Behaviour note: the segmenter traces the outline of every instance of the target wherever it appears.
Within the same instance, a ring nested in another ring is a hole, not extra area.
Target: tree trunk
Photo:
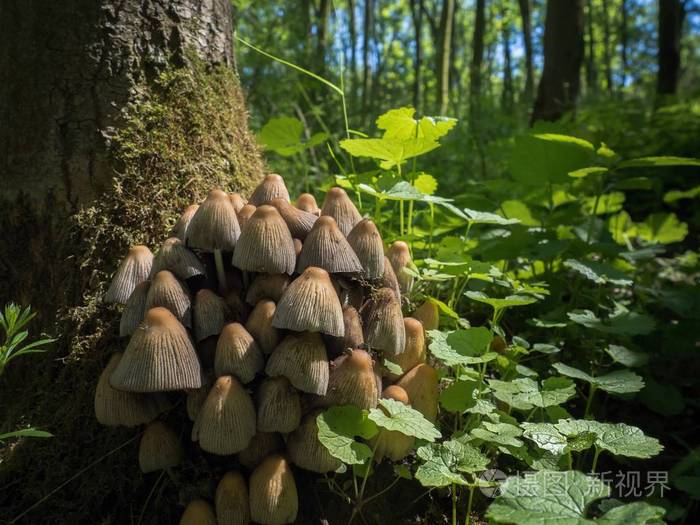
[[[621,69],[621,87],[624,89],[627,79],[628,58],[629,36],[628,17],[629,17],[627,0],[621,0],[620,37]]]
[[[470,67],[470,112],[474,113],[475,107],[481,91],[482,68],[484,55],[485,15],[485,10],[486,0],[477,0],[476,5],[475,21],[472,42],[472,57]]]
[[[609,16],[610,16],[609,9],[609,4],[608,0],[602,0],[601,5],[602,9],[603,33],[604,40],[603,45],[606,86],[608,93],[612,93],[613,89],[612,58],[612,52],[611,50],[612,40]]]
[[[321,0],[317,14],[317,27],[316,34],[317,38],[316,47],[316,63],[317,61],[316,71],[320,76],[324,77],[326,72],[326,52],[328,37],[328,26],[330,14],[331,2],[330,0]]]
[[[438,111],[440,115],[445,115],[448,109],[450,89],[450,61],[452,38],[453,21],[455,6],[455,0],[443,0],[439,32],[440,41],[436,42],[437,54],[437,70],[436,74],[437,82],[437,91]]]
[[[414,107],[419,115],[422,113],[422,85],[423,81],[422,74],[423,52],[422,37],[424,9],[422,0],[411,0],[410,4],[414,33],[414,43],[415,47],[414,64],[413,102]]]
[[[544,69],[538,88],[537,98],[535,102],[531,121],[544,120],[557,120],[565,113],[574,109],[579,91],[579,77],[583,54],[583,0],[574,0],[563,2],[556,0],[548,0],[545,24],[544,49]]]
[[[525,59],[525,86],[523,96],[526,101],[531,101],[534,95],[534,78],[533,55],[532,29],[531,14],[531,0],[518,0],[522,23],[523,43]]]
[[[373,10],[373,0],[365,0],[364,6],[363,35],[363,46],[362,51],[363,71],[362,94],[362,114],[363,122],[366,122],[368,115],[368,109],[371,84],[371,68],[369,62],[370,44],[373,33]]]
[[[658,29],[658,63],[657,86],[657,95],[664,96],[676,94],[680,75],[681,57],[681,41],[682,29],[685,16],[685,4],[683,0],[659,0]]]
[[[503,108],[508,112],[512,111],[514,104],[511,51],[510,34],[510,25],[507,8],[504,3],[501,7],[501,29],[503,56],[503,80],[502,103]]]
[[[586,87],[591,92],[596,92],[598,87],[597,82],[597,69],[595,57],[595,45],[594,22],[594,10],[592,0],[587,0],[586,7],[586,19],[585,19],[587,28],[586,49]]]
[[[350,97],[353,108],[355,106],[357,87],[357,54],[356,50],[357,44],[357,32],[355,14],[355,9],[356,7],[355,0],[348,0],[348,18],[350,42]]]

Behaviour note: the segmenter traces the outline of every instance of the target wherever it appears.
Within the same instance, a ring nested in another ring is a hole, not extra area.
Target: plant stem
[[[467,511],[465,519],[465,525],[469,525],[471,522],[471,515],[475,485],[469,485],[469,494],[467,506]]]
[[[595,448],[594,455],[591,467],[591,472],[594,473],[596,469],[599,456],[602,450],[602,449],[595,445]]]
[[[220,294],[225,295],[227,289],[227,285],[224,267],[223,263],[222,252],[221,250],[214,250],[214,256],[217,275],[217,278],[219,285]]]
[[[590,414],[593,399],[596,389],[595,384],[591,383],[589,388],[589,392],[587,401],[584,413],[584,419],[588,419]]]
[[[400,233],[402,237],[404,234],[404,202],[402,199],[399,203],[400,227]]]
[[[452,525],[457,525],[457,515],[456,494],[456,487],[454,483],[451,485],[452,501]]]

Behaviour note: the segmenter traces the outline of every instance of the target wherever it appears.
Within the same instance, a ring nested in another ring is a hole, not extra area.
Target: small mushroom
[[[253,215],[257,209],[257,207],[251,204],[247,204],[239,210],[237,214],[238,219],[240,227],[243,228],[245,225]]]
[[[182,462],[184,455],[183,447],[179,438],[174,431],[161,421],[154,421],[147,426],[141,438],[139,449],[139,465],[142,472],[145,473],[168,469],[178,465]]]
[[[237,214],[247,203],[247,202],[239,193],[233,192],[228,195],[230,201]]]
[[[393,292],[388,288],[380,288],[362,307],[360,313],[362,315],[365,341],[370,347],[381,350],[386,356],[390,358],[403,352],[405,347],[405,331],[401,308]]]
[[[412,407],[422,413],[425,418],[434,423],[437,417],[439,392],[438,387],[438,376],[436,370],[427,364],[421,363],[413,368],[403,375],[396,385],[402,387],[407,393],[411,402]]]
[[[296,203],[296,207],[301,210],[315,215],[320,217],[320,209],[317,204],[315,197],[311,194],[307,193],[301,193],[297,199]]]
[[[201,260],[191,251],[184,245],[183,241],[176,237],[169,237],[163,244],[155,256],[152,265],[150,276],[152,278],[162,270],[170,270],[178,279],[185,280],[195,276],[205,274],[205,267]]]
[[[343,464],[338,459],[331,455],[327,448],[319,441],[318,436],[317,416],[320,414],[321,410],[316,410],[305,416],[301,424],[295,431],[291,433],[287,441],[287,452],[292,463],[306,470],[319,473],[325,473],[335,471]]]
[[[240,323],[228,323],[224,327],[218,339],[214,364],[216,376],[234,375],[244,384],[248,383],[254,379],[256,374],[264,368],[264,357],[252,335]]]
[[[217,523],[217,521],[214,510],[210,504],[204,500],[200,499],[195,499],[188,504],[180,520],[179,525],[222,525]]]
[[[259,274],[253,281],[247,291],[246,296],[246,302],[253,306],[263,299],[267,299],[278,302],[283,293],[291,282],[291,278],[285,274]]]
[[[228,313],[228,307],[224,299],[209,289],[200,289],[195,296],[193,310],[193,324],[195,337],[197,342],[201,341],[208,337],[219,334],[224,326]]]
[[[257,429],[263,432],[272,432],[289,433],[298,427],[301,419],[301,406],[299,394],[291,385],[287,378],[281,376],[267,379],[258,387],[256,396],[257,404]]]
[[[329,406],[351,404],[363,409],[376,408],[381,385],[378,385],[378,378],[374,368],[374,362],[371,356],[364,350],[357,349],[350,351],[344,355],[337,358],[331,362],[327,394],[319,399],[319,403],[323,406]]]
[[[150,285],[150,281],[144,281],[136,286],[127,301],[121,315],[119,332],[121,337],[132,335],[143,319],[146,311],[146,298]]]
[[[301,240],[296,238],[294,240],[293,238],[295,252],[295,256],[298,258],[303,248],[303,244]]]
[[[419,321],[410,317],[403,319],[405,330],[405,348],[403,352],[390,358],[393,362],[400,366],[403,371],[409,371],[417,365],[426,362],[426,347],[425,334],[423,326]],[[397,380],[401,376],[388,372],[387,377],[393,381]]]
[[[268,376],[285,376],[295,388],[305,392],[322,395],[327,392],[329,373],[329,365],[325,347],[323,341],[318,333],[305,332],[301,333],[291,333],[285,337],[270,356],[265,370]]]
[[[296,260],[292,236],[283,218],[273,206],[263,205],[258,207],[253,216],[245,223],[233,254],[232,264],[241,270],[266,273],[293,274]]]
[[[223,476],[218,485],[215,494],[215,504],[217,521],[218,525],[248,525],[250,522],[250,510],[248,490],[245,480],[239,471],[229,471]]]
[[[280,341],[280,334],[274,322],[274,319],[278,309],[274,302],[269,300],[260,300],[250,314],[246,323],[245,327],[257,342],[261,350],[267,354],[271,353]]]
[[[257,432],[247,447],[238,454],[238,460],[244,466],[250,469],[254,469],[268,456],[284,449],[285,444],[280,434],[275,433]]]
[[[361,221],[362,217],[353,203],[343,189],[338,187],[333,187],[326,194],[321,213],[322,216],[329,216],[333,217],[342,233],[347,236],[357,223]]]
[[[364,344],[364,338],[361,318],[357,310],[352,306],[344,306],[343,311],[344,335],[341,337],[326,337],[331,354],[335,357],[339,355],[345,350],[359,348]]]
[[[408,245],[402,241],[395,241],[391,246],[387,252],[387,256],[393,268],[399,284],[402,293],[409,293],[413,284],[413,276],[412,276],[404,271],[411,263],[411,257]]]
[[[311,230],[318,217],[317,215],[302,210],[291,205],[287,200],[276,198],[271,201],[271,205],[275,207],[286,223],[293,237],[303,241]]]
[[[104,299],[105,303],[117,303],[124,304],[128,299],[137,285],[146,280],[147,280],[153,263],[153,256],[148,247],[141,245],[137,245],[130,248],[127,255],[121,263],[114,275],[110,286],[105,294]]]
[[[321,268],[330,273],[360,273],[363,269],[357,256],[332,217],[322,216],[316,222],[304,241],[303,246],[296,265],[298,272],[303,272],[306,268],[314,266]]]
[[[347,240],[357,256],[364,270],[365,276],[371,280],[383,278],[384,272],[384,254],[382,240],[376,225],[370,219],[363,219],[351,230],[347,237]]]
[[[188,417],[192,422],[196,421],[198,415],[214,383],[214,377],[210,374],[203,374],[201,387],[187,391],[186,406],[186,410]]]
[[[269,204],[274,198],[280,198],[289,202],[290,198],[284,180],[280,175],[272,173],[267,175],[259,185],[254,190],[249,199],[249,203],[258,206]]]
[[[185,243],[186,237],[187,229],[192,218],[199,207],[198,203],[187,206],[170,231],[170,237],[176,237]]]
[[[401,302],[401,291],[399,283],[396,274],[393,269],[391,263],[386,256],[384,259],[384,273],[382,278],[380,282],[380,286],[383,287],[388,288],[393,291],[397,301]]]
[[[167,270],[162,270],[156,274],[149,288],[146,298],[146,311],[156,307],[163,307],[167,309],[185,326],[191,326],[191,303],[188,289],[181,281],[177,279],[173,273]]]
[[[282,525],[295,522],[298,510],[298,497],[297,490],[293,475],[288,462],[280,455],[272,455],[265,459],[255,470],[251,475],[249,487],[251,516],[253,521],[264,525]]]
[[[426,331],[438,329],[439,325],[439,312],[437,304],[430,300],[426,300],[416,309],[412,315],[412,317],[420,321]]]
[[[369,444],[375,451],[374,459],[378,464],[385,457],[391,461],[398,462],[405,458],[410,452],[415,442],[415,438],[396,431],[391,431],[384,429],[380,429],[378,433],[371,439]],[[385,399],[393,399],[406,405],[410,406],[409,396],[402,387],[396,385],[392,385],[383,390],[381,397]],[[386,411],[381,405],[380,410]]]

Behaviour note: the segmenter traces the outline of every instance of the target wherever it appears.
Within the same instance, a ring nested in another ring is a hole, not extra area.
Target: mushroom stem
[[[242,282],[244,290],[248,290],[250,286],[250,276],[248,271],[243,269],[242,274]]]
[[[225,272],[223,262],[222,253],[220,249],[215,249],[214,254],[215,264],[220,291],[222,295],[226,293],[227,287]]]

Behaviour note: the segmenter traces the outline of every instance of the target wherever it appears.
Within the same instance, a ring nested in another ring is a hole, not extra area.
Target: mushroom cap
[[[258,344],[263,353],[268,354],[272,352],[278,344],[281,337],[276,325],[274,323],[274,319],[278,309],[274,302],[269,300],[261,300],[256,305],[250,314],[246,322],[245,327]]]
[[[407,393],[411,402],[412,407],[422,413],[425,418],[432,422],[436,421],[437,416],[439,392],[438,389],[438,376],[436,370],[427,364],[421,363],[410,370],[395,384],[401,386]]]
[[[111,283],[104,297],[105,303],[116,303],[125,304],[135,287],[140,283],[147,280],[153,263],[153,255],[147,246],[140,245],[136,245],[131,247],[115,273]]]
[[[276,208],[286,223],[293,237],[302,240],[307,236],[314,224],[318,218],[316,214],[304,211],[291,205],[287,200],[276,198],[271,201],[271,205]]]
[[[341,337],[327,337],[329,349],[332,354],[338,355],[348,349],[360,348],[364,343],[364,338],[361,318],[357,310],[352,306],[344,306],[343,311],[344,335]]]
[[[169,270],[178,278],[184,280],[199,275],[205,275],[205,267],[201,260],[191,251],[186,247],[183,241],[176,237],[169,237],[163,244],[154,258],[150,274],[151,279],[162,270]]]
[[[298,258],[301,253],[301,251],[303,248],[303,244],[301,240],[296,238],[293,239],[294,244],[295,252],[296,257]]]
[[[400,402],[406,405],[410,405],[410,400],[408,395],[406,391],[401,387],[397,385],[390,385],[383,390],[381,398],[386,399],[392,399]]]
[[[172,228],[169,234],[172,237],[176,237],[185,243],[187,229],[192,218],[199,207],[198,203],[187,206]]]
[[[342,309],[337,295],[327,272],[321,268],[309,267],[285,290],[278,304],[271,324],[278,328],[284,328],[296,331],[306,331],[326,333],[335,336],[343,336],[344,332]]]
[[[307,267],[315,266],[324,269],[330,273],[360,273],[363,269],[360,261],[333,218],[329,216],[322,216],[315,223],[305,240],[297,262],[297,271],[302,273]]]
[[[280,175],[272,173],[265,176],[263,180],[254,190],[249,199],[249,203],[258,206],[265,204],[269,204],[274,198],[280,198],[288,201],[290,200],[288,191],[285,184],[284,180]]]
[[[238,211],[237,215],[240,227],[243,228],[248,221],[253,215],[257,209],[257,207],[251,204],[247,204]]]
[[[320,395],[325,395],[328,386],[329,368],[326,351],[322,338],[318,333],[305,332],[301,333],[291,333],[284,338],[271,355],[267,363],[265,371],[269,377],[282,376],[287,378],[294,387],[302,391]]]
[[[239,471],[229,471],[221,479],[217,487],[215,495],[215,500],[216,514],[219,525],[248,525],[250,522],[250,510],[248,490],[245,480]]]
[[[133,334],[121,359],[110,379],[110,385],[117,389],[132,392],[155,392],[197,388],[201,386],[201,368],[196,352],[186,331],[169,310],[161,307],[157,307],[147,311],[144,320]]]
[[[387,252],[387,256],[392,266],[398,281],[402,293],[407,293],[411,290],[413,283],[413,277],[403,270],[410,265],[412,258],[411,260],[410,250],[408,244],[402,241],[395,241],[390,247]]]
[[[331,455],[327,448],[319,441],[318,436],[317,416],[320,414],[321,410],[316,410],[305,416],[300,425],[295,431],[290,434],[287,441],[287,451],[291,462],[300,467],[306,470],[319,473],[325,473],[337,470],[342,464],[338,459]]]
[[[377,382],[378,377],[374,369],[374,362],[370,354],[363,350],[355,349],[332,361],[330,368],[329,384],[326,396],[320,398],[319,403],[323,406],[329,406],[351,404],[363,409],[370,409],[376,407],[381,386]]]
[[[257,432],[247,447],[238,454],[238,460],[244,466],[250,469],[254,469],[268,456],[284,449],[285,444],[280,434],[276,433]]]
[[[296,201],[296,207],[301,210],[319,216],[320,214],[320,209],[317,204],[315,197],[309,193],[303,193],[299,195]]]
[[[292,236],[283,218],[274,207],[267,205],[261,205],[256,210],[252,217],[245,223],[233,254],[232,262],[234,266],[243,270],[267,273],[282,273],[293,274],[296,260]]]
[[[298,427],[301,419],[301,406],[299,394],[292,386],[287,378],[281,376],[267,379],[260,384],[256,393],[257,407],[257,429],[263,432],[272,432],[289,433]]]
[[[200,410],[193,428],[193,440],[198,440],[202,449],[208,452],[220,455],[228,455],[237,453],[246,448],[256,432],[256,417],[254,405],[250,397],[237,380],[231,376],[222,376],[217,379]]]
[[[144,281],[136,286],[126,302],[121,316],[119,333],[120,337],[132,335],[136,330],[143,319],[146,311],[146,298],[150,285],[150,281]]]
[[[410,452],[415,442],[415,438],[396,431],[390,431],[385,429],[381,429],[370,441],[370,445],[375,451],[375,460],[378,464],[382,459],[386,457],[395,462],[404,459]],[[383,390],[381,397],[385,399],[392,399],[400,402],[406,405],[410,406],[409,398],[407,392],[401,387],[396,385],[392,385]],[[386,411],[382,406],[381,410]]]
[[[196,421],[198,414],[208,395],[215,379],[209,374],[203,374],[202,381],[202,386],[197,389],[187,391],[186,406],[186,410],[188,417],[192,422]]]
[[[254,379],[256,374],[264,368],[264,356],[250,333],[240,323],[228,323],[223,327],[217,343],[214,367],[217,376],[234,375],[244,384],[248,383]]]
[[[149,310],[156,307],[162,307],[167,308],[184,326],[191,327],[191,303],[188,289],[181,281],[177,279],[173,273],[167,270],[162,270],[156,274],[151,283],[146,298],[146,309]]]
[[[213,508],[207,501],[200,499],[195,499],[190,502],[185,509],[178,525],[218,525],[216,517]]]
[[[388,258],[386,256],[384,259],[384,274],[380,282],[381,287],[389,288],[393,291],[396,298],[401,303],[401,289],[395,272]]]
[[[400,304],[397,300],[393,291],[388,288],[380,288],[363,306],[360,312],[363,319],[365,341],[372,348],[380,349],[386,356],[395,356],[401,354],[405,348],[405,329]]]
[[[439,312],[437,304],[429,300],[426,300],[416,309],[412,315],[412,317],[420,321],[426,331],[431,330],[439,329]]]
[[[189,223],[186,240],[188,246],[205,251],[232,251],[240,234],[240,228],[235,210],[227,194],[219,189],[211,190],[206,199],[199,207]]]
[[[193,317],[193,325],[197,343],[210,336],[217,335],[221,332],[226,320],[228,312],[228,307],[224,299],[211,290],[205,288],[198,291],[194,298]]]
[[[237,214],[247,203],[247,199],[246,201],[239,193],[233,192],[228,195],[230,201]]]
[[[119,363],[123,354],[119,352],[113,354],[100,376],[95,393],[94,405],[96,417],[99,423],[106,426],[124,426],[131,427],[150,422],[169,407],[167,401],[161,394],[142,394],[120,391],[113,388],[109,383],[109,379]]]
[[[357,256],[364,270],[364,273],[369,280],[380,279],[384,274],[384,261],[385,259],[382,240],[378,230],[374,222],[368,219],[363,219],[351,230],[347,237],[348,242]]]
[[[184,455],[182,443],[176,433],[164,423],[160,421],[154,421],[147,426],[141,438],[139,449],[139,465],[142,472],[147,473],[162,470],[176,466],[182,462]]]
[[[357,209],[344,190],[338,187],[332,187],[326,194],[321,212],[321,216],[329,216],[333,217],[344,235],[348,235],[354,226],[363,219]]]
[[[282,525],[295,522],[298,510],[298,498],[297,489],[291,469],[287,461],[280,455],[272,455],[265,459],[255,470],[250,477],[249,486],[251,517],[254,522],[270,525]]]
[[[403,352],[392,357],[392,361],[401,367],[404,372],[409,371],[417,365],[426,361],[427,356],[425,334],[423,326],[418,320],[409,317],[403,319],[405,331],[405,346]],[[387,377],[392,380],[397,380],[399,375],[388,373]]]
[[[253,305],[257,304],[261,300],[266,299],[278,302],[284,291],[291,282],[291,278],[285,274],[259,274],[253,281],[247,291],[245,299],[248,304]]]

